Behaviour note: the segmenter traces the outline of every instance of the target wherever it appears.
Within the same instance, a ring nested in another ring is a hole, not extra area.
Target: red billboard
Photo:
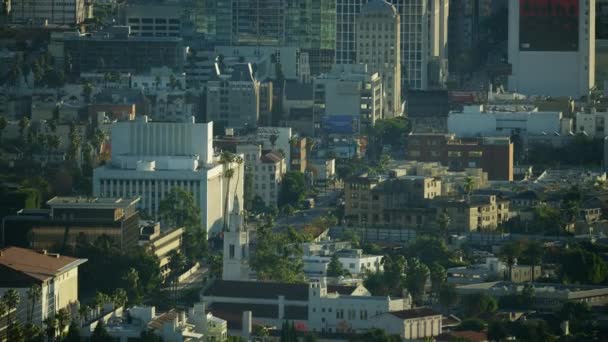
[[[520,0],[520,51],[577,51],[579,42],[579,0]]]

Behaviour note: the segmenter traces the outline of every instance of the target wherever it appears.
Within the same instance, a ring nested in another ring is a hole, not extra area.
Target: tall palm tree
[[[530,261],[532,268],[532,279],[531,277],[532,284],[535,280],[535,267],[541,263],[544,253],[544,248],[542,244],[536,241],[531,241],[533,242],[529,242],[523,254]]]
[[[466,177],[464,181],[463,188],[463,189],[467,196],[467,200],[470,201],[470,196],[475,187],[475,182],[473,178],[471,177]]]
[[[10,289],[4,294],[3,298],[3,302],[4,301],[8,309],[8,317],[9,325],[12,324],[12,320],[11,313],[12,310],[16,309],[19,304],[20,300],[19,293],[14,289]]]
[[[8,308],[6,304],[2,298],[0,298],[0,318],[4,317],[9,311],[8,312]],[[0,339],[2,339],[2,337],[0,334]],[[7,328],[6,330],[8,330]]]
[[[224,217],[223,230],[227,232],[228,226],[228,208],[230,189],[230,185],[231,179],[234,174],[234,169],[232,169],[232,164],[236,158],[235,154],[228,151],[223,151],[220,157],[220,161],[223,166],[224,171],[223,174],[224,177],[227,181],[227,189],[225,193],[224,204],[224,211],[223,209]]]
[[[448,235],[449,231],[449,226],[451,222],[450,215],[446,212],[441,212],[437,218],[437,223],[439,230],[439,235],[443,237],[446,242],[447,242]]]
[[[19,120],[19,128],[20,134],[22,141],[25,141],[25,131],[30,125],[30,119],[24,116]]]
[[[28,322],[30,323],[33,321],[34,317],[35,304],[37,303],[41,296],[42,292],[40,285],[36,284],[33,284],[27,291],[27,296],[30,302],[30,309],[28,315]]]
[[[7,126],[8,124],[8,122],[6,118],[2,116],[0,116],[0,140],[1,142],[2,134],[2,133]]]
[[[508,275],[505,275],[506,280],[510,280],[512,273],[512,269],[515,264],[517,259],[521,254],[521,248],[518,242],[509,242],[502,247],[499,253],[501,259],[507,264],[508,268]]]

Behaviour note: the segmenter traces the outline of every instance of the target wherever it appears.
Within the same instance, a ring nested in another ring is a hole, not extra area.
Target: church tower
[[[250,272],[249,261],[249,233],[244,225],[243,214],[237,197],[235,197],[232,211],[229,216],[228,231],[224,231],[223,254],[223,269],[222,280],[248,280]]]

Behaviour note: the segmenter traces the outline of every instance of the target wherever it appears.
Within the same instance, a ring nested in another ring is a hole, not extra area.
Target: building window
[[[235,247],[234,245],[230,245],[229,248],[229,259],[234,259],[235,255]]]
[[[462,152],[458,151],[448,151],[448,157],[460,157],[462,156]]]

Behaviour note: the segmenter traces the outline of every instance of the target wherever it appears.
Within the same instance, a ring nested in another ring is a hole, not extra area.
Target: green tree
[[[22,142],[25,142],[26,140],[25,134],[26,130],[30,127],[30,120],[26,116],[22,116],[19,121],[18,123],[20,134],[20,135]]]
[[[290,204],[286,204],[281,210],[281,211],[285,216],[287,225],[289,225],[289,217],[295,212],[295,208],[291,205]]]
[[[7,331],[7,341],[16,342],[26,342],[25,335],[23,327],[21,323],[17,321],[18,322],[13,322],[8,326]]]
[[[500,258],[507,264],[508,268],[508,273],[504,275],[506,280],[511,280],[512,269],[521,253],[522,253],[521,244],[518,242],[511,241],[501,247],[499,254]]]
[[[401,342],[402,340],[399,335],[388,335],[385,330],[377,329],[372,329],[364,333],[356,335],[350,338],[348,342]]]
[[[93,342],[111,342],[115,339],[111,337],[107,331],[103,322],[103,320],[100,320],[94,330],[91,336],[90,341]]]
[[[33,319],[35,309],[35,305],[41,297],[41,288],[39,284],[34,284],[28,289],[27,294],[27,296],[30,302],[30,307],[28,311],[27,319],[29,323],[31,323]]]
[[[493,342],[501,342],[506,341],[509,336],[508,326],[502,321],[492,321],[488,326],[488,330],[487,332],[489,340]]]
[[[463,190],[467,196],[467,198],[470,202],[470,196],[473,190],[475,189],[476,185],[474,179],[471,177],[466,177],[464,182],[463,185]]]
[[[69,326],[69,328],[68,332],[62,342],[80,342],[82,338],[80,334],[80,330],[76,322],[72,321]]]
[[[45,318],[43,322],[45,327],[45,332],[48,341],[52,341],[54,340],[57,333],[58,325],[58,321],[56,317],[47,316],[49,317]]]
[[[59,332],[59,336],[62,337],[65,330],[68,326],[70,322],[71,318],[69,313],[67,309],[63,308],[58,311],[55,316],[57,321],[57,327]]]
[[[8,289],[4,294],[2,298],[8,310],[8,319],[9,325],[13,323],[11,312],[16,309],[20,302],[20,297],[18,292],[14,289]]]
[[[83,96],[86,103],[89,103],[91,100],[91,96],[93,91],[93,87],[91,83],[90,82],[86,82],[83,86]]]
[[[532,267],[532,282],[536,281],[535,280],[535,268],[542,263],[542,259],[544,254],[544,248],[542,244],[536,241],[532,241],[527,244],[524,250],[523,255],[527,262],[529,262]]]
[[[139,281],[139,276],[138,271],[131,267],[122,277],[122,279],[126,285],[128,302],[130,304],[141,304],[142,298]]]
[[[449,284],[445,284],[440,288],[439,295],[439,302],[442,307],[449,311],[453,307],[458,303],[459,297],[454,286]]]
[[[348,271],[343,268],[342,264],[339,260],[338,256],[335,254],[333,254],[327,268],[327,276],[330,277],[337,277],[351,275]]]
[[[438,297],[441,289],[447,281],[447,274],[446,270],[442,265],[436,262],[429,266],[431,285],[433,294]]]
[[[306,189],[306,183],[304,174],[300,172],[294,171],[288,171],[283,177],[281,190],[279,203],[281,207],[289,204],[293,206],[298,206],[305,197],[307,192]]]
[[[25,324],[23,329],[25,340],[25,341],[32,342],[44,342],[44,333],[41,328],[41,327],[35,324],[30,323],[26,323],[28,324]],[[66,342],[70,342],[72,341],[68,341]]]
[[[407,258],[418,258],[423,263],[429,265],[436,262],[440,263],[445,267],[452,267],[449,266],[452,255],[448,249],[444,241],[430,236],[421,236],[408,245],[404,252]]]
[[[207,240],[206,231],[200,227],[200,210],[196,205],[192,194],[183,189],[174,187],[161,202],[159,206],[159,214],[165,223],[171,227],[185,227],[184,247],[184,251],[191,263],[203,257],[207,252]]]
[[[428,267],[424,264],[420,262],[420,260],[416,258],[412,258],[407,261],[406,268],[406,274],[405,285],[415,302],[420,302],[424,294],[425,285],[429,277],[430,272]]]
[[[257,275],[260,280],[271,280],[283,282],[294,283],[303,281],[304,279],[301,246],[290,239],[287,233],[275,233],[269,226],[258,227],[258,244],[255,252],[252,256],[250,262]]]
[[[498,307],[496,300],[494,298],[482,293],[478,293],[474,294],[463,296],[462,301],[462,306],[464,311],[465,317],[469,318],[473,317],[477,317],[486,314],[492,313],[496,311]]]
[[[121,288],[116,288],[118,289],[115,289],[111,296],[111,299],[113,303],[116,308],[120,307],[124,307],[128,302],[128,296],[127,291]]]
[[[4,116],[0,116],[0,142],[2,139],[2,134],[5,128],[7,127],[8,123],[7,119]]]
[[[566,283],[591,284],[597,284],[601,283],[607,278],[608,270],[606,264],[598,254],[594,252],[584,250],[581,248],[576,248],[566,251],[561,258],[561,278]]]
[[[450,216],[447,212],[443,212],[439,214],[437,218],[438,236],[444,239],[444,241],[448,241],[449,231],[449,226],[451,222]]]

